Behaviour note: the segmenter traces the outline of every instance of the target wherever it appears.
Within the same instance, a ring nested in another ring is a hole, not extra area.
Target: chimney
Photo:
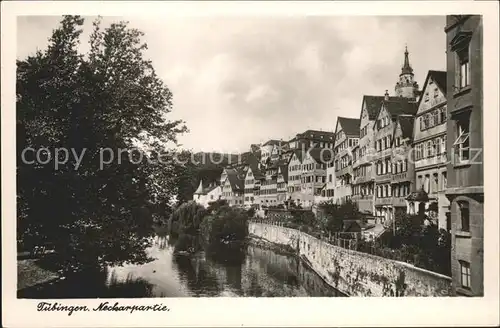
[[[385,101],[388,101],[389,99],[389,95],[388,90],[385,90],[385,94],[384,97]]]

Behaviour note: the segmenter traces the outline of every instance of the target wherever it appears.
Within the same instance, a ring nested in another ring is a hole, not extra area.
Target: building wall
[[[447,150],[449,162],[447,167],[448,177],[446,195],[450,202],[450,206],[452,226],[452,244],[451,261],[454,293],[461,295],[483,296],[483,254],[484,202],[482,152],[473,162],[465,163],[459,163],[454,156],[453,144],[457,137],[457,113],[465,111],[470,113],[469,120],[469,143],[471,148],[477,150],[470,153],[473,159],[482,147],[483,143],[482,115],[483,109],[482,99],[483,95],[482,88],[482,21],[481,16],[469,16],[457,21],[456,16],[447,16],[447,25],[445,29],[447,36],[447,86],[448,112],[447,133]],[[470,86],[459,89],[459,59],[457,54],[452,48],[451,43],[459,31],[473,32],[468,47],[470,71]],[[461,213],[458,205],[460,201],[467,202],[469,206],[470,232],[463,232],[461,226]],[[470,263],[471,288],[461,288],[461,260]]]
[[[302,162],[298,159],[295,153],[290,160],[288,166],[288,174],[287,193],[287,197],[291,198],[295,203],[301,202],[301,186],[302,166]]]
[[[391,260],[364,253],[349,250],[332,245],[297,230],[274,225],[250,222],[249,227],[250,235],[265,239],[270,242],[288,246],[296,250],[301,257],[305,259],[312,269],[322,277],[326,282],[340,291],[350,296],[446,296],[450,294],[451,282],[449,277],[415,267],[406,263]]]
[[[245,179],[245,186],[244,201],[244,205],[245,207],[249,207],[257,203],[256,201],[256,197],[254,193],[255,182],[256,182],[254,175],[251,169],[248,169]]]

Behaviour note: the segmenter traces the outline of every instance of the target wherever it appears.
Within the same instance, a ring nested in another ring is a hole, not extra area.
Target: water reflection
[[[174,254],[172,243],[164,238],[157,239],[148,253],[157,260],[143,265],[129,265],[111,268],[105,272],[94,276],[73,277],[51,285],[42,286],[21,292],[19,297],[54,298],[97,298],[182,297],[246,296],[257,297],[320,296],[342,296],[299,260],[294,257],[277,254],[272,251],[253,246],[247,246],[242,249],[206,250],[193,255],[182,255]]]

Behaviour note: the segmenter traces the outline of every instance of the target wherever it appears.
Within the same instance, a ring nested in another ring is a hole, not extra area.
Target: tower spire
[[[401,75],[408,74],[414,75],[413,74],[413,70],[410,65],[409,60],[409,53],[407,47],[407,45],[405,45],[404,59],[404,63],[402,68]]]

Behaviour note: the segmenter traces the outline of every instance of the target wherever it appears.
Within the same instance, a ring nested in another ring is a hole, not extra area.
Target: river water
[[[156,239],[153,247],[148,252],[156,260],[143,265],[129,265],[111,268],[100,277],[88,278],[69,279],[21,293],[20,297],[53,298],[84,298],[101,297],[105,298],[172,297],[213,297],[217,296],[234,297],[343,296],[323,281],[319,276],[296,257],[279,254],[271,250],[249,245],[242,251],[209,256],[203,252],[192,255],[178,255],[173,253],[173,247],[164,239]]]

